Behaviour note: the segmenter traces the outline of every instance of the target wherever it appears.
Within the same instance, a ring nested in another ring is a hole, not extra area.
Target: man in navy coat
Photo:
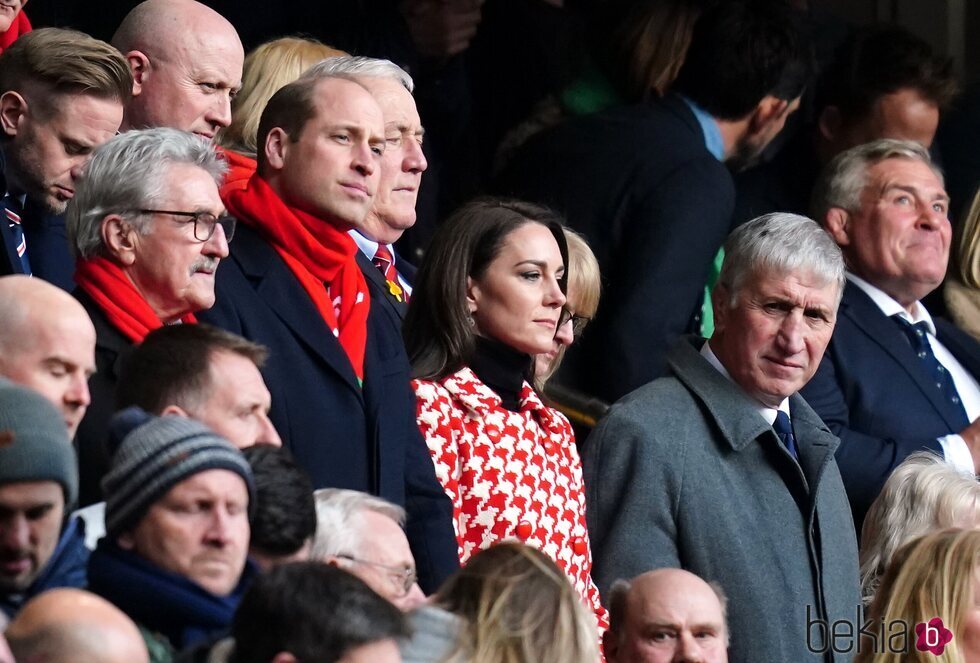
[[[612,108],[600,113],[572,118],[530,139],[501,177],[498,191],[551,206],[567,216],[569,225],[586,236],[600,263],[605,284],[603,300],[579,352],[570,354],[558,378],[579,390],[611,402],[665,373],[667,351],[680,334],[701,331],[701,316],[713,263],[732,226],[734,187],[729,169],[737,170],[751,162],[780,131],[789,115],[797,108],[807,72],[802,41],[788,13],[772,5],[729,0],[705,11],[695,26],[686,59],[671,93],[662,100]],[[747,42],[759,48],[745,49]]]
[[[920,300],[941,284],[947,267],[951,237],[947,197],[941,173],[918,142],[879,140],[843,152],[826,167],[814,195],[814,214],[844,251],[849,275],[834,334],[817,374],[801,393],[841,440],[836,456],[858,528],[889,473],[912,452],[929,448],[966,471],[975,472],[980,453],[980,392],[980,344],[948,322],[932,318]]]
[[[349,77],[312,73],[281,89],[268,103],[259,126],[258,170],[244,190],[228,192],[225,205],[241,221],[229,264],[218,273],[215,307],[201,317],[269,348],[269,358],[262,372],[273,399],[270,417],[285,444],[310,475],[315,487],[336,487],[371,492],[406,508],[406,532],[416,559],[422,588],[430,592],[459,564],[451,519],[452,507],[437,480],[432,462],[415,422],[415,401],[409,380],[410,369],[400,335],[355,261],[358,249],[346,231],[361,224],[372,205],[378,187],[385,141],[383,115],[369,92]]]

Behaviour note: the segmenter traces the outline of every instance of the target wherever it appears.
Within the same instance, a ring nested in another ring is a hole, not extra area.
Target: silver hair
[[[940,456],[929,452],[918,452],[909,456],[892,472],[866,515],[861,534],[860,574],[862,594],[866,604],[870,604],[875,594],[881,578],[897,551],[906,543],[925,534],[950,527],[972,527],[980,513],[980,484],[972,474],[956,468]]]
[[[820,285],[833,284],[837,286],[837,302],[842,295],[845,279],[845,267],[841,250],[829,235],[813,220],[796,214],[778,212],[761,216],[744,224],[731,233],[724,247],[725,255],[718,282],[728,290],[730,306],[736,306],[738,292],[748,277],[754,273],[763,272],[783,275],[803,273],[816,279]]]
[[[610,587],[606,601],[609,617],[609,630],[616,638],[621,646],[623,644],[626,632],[624,626],[626,619],[628,595],[632,587],[631,580],[617,579]],[[723,621],[725,646],[729,646],[730,634],[728,629],[727,616],[728,598],[720,584],[714,581],[707,581],[708,585],[714,593],[719,602]]]
[[[859,211],[861,204],[860,198],[868,180],[868,170],[876,164],[889,159],[901,158],[919,161],[929,166],[941,182],[945,182],[942,171],[932,160],[927,149],[915,141],[888,139],[880,139],[848,149],[837,155],[823,170],[814,189],[811,200],[811,211],[815,219],[823,223],[828,211],[834,208],[838,208],[853,212]]]
[[[310,557],[315,560],[323,560],[328,557],[345,554],[355,556],[360,555],[365,535],[363,517],[364,512],[374,512],[392,519],[402,527],[405,523],[406,513],[403,508],[376,496],[353,490],[326,488],[313,491],[317,517],[317,526]]]
[[[182,164],[198,166],[207,172],[220,187],[228,166],[208,140],[170,127],[130,131],[116,136],[95,151],[77,184],[75,194],[67,207],[66,222],[69,244],[76,257],[89,258],[105,254],[101,228],[103,219],[110,214],[121,214],[142,234],[149,232],[150,219],[139,214],[137,210],[155,205],[166,193],[166,178],[171,166]]]
[[[339,56],[325,59],[314,65],[304,73],[302,77],[332,77],[340,75],[354,77],[390,78],[398,82],[410,92],[414,92],[414,82],[411,76],[403,69],[389,60],[358,56]]]

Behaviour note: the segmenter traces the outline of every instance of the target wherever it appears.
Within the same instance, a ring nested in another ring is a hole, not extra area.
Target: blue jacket
[[[58,543],[48,562],[25,593],[13,595],[0,595],[0,608],[11,620],[24,604],[33,597],[49,589],[68,587],[73,588],[85,587],[87,583],[86,568],[90,553],[85,544],[85,525],[82,519],[71,517],[63,529]]]
[[[422,589],[431,593],[458,565],[457,545],[452,527],[452,507],[436,477],[433,463],[415,420],[415,398],[410,386],[410,369],[398,326],[376,300],[376,290],[371,288],[371,310],[368,321],[363,388],[358,383],[349,359],[298,281],[277,253],[254,229],[240,223],[228,260],[223,261],[216,274],[216,306],[198,317],[269,347],[269,358],[261,371],[272,396],[271,421],[299,464],[310,474],[315,488],[338,487],[372,493],[404,507],[407,512],[406,532],[416,561]]]

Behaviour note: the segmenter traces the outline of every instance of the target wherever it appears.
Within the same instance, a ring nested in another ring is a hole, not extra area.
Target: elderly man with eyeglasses
[[[317,516],[317,527],[310,558],[339,566],[363,580],[369,587],[403,611],[409,611],[423,603],[425,598],[417,582],[416,565],[404,531],[405,513],[404,509],[384,499],[354,490],[326,488],[314,492]]]
[[[172,129],[160,128],[119,134],[96,151],[80,181],[66,215],[69,241],[76,258],[76,295],[96,325],[96,373],[90,381],[92,402],[78,432],[82,506],[100,500],[99,482],[108,465],[104,448],[107,423],[116,406],[114,394],[120,356],[152,330],[164,325],[196,322],[193,314],[214,305],[214,274],[220,261],[228,255],[228,244],[234,233],[234,221],[227,217],[217,189],[226,168],[210,143],[190,134]]]

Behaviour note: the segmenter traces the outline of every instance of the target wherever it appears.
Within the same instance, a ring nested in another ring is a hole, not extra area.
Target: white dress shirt
[[[928,328],[927,339],[937,360],[950,374],[969,421],[974,421],[980,414],[980,384],[936,337],[936,328],[930,315],[921,302],[914,302],[911,314],[898,302],[881,290],[852,273],[847,273],[848,280],[870,297],[885,316],[899,315],[911,323],[925,322]],[[956,467],[972,474],[974,470],[973,458],[963,438],[958,434],[951,434],[938,438],[946,460]]]
[[[757,410],[770,426],[774,424],[778,411],[784,412],[791,420],[788,402],[788,398],[784,398],[777,408],[771,408],[757,401],[758,405]],[[701,355],[716,369],[726,378],[741,388],[731,377],[730,374],[710,348],[710,341],[706,341],[701,349]]]

